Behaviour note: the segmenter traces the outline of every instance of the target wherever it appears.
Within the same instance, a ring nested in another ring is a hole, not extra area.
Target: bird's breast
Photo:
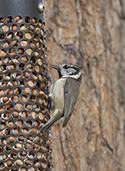
[[[56,109],[63,110],[64,106],[64,87],[66,80],[65,78],[60,78],[62,79],[57,80],[54,85],[53,91],[54,97],[54,108]]]

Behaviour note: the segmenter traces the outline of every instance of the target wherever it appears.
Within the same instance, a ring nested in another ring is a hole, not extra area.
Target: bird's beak
[[[52,66],[52,68],[56,69],[57,71],[61,71],[60,70],[59,66]]]

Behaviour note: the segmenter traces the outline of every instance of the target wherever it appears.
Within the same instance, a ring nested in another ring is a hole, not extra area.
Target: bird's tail
[[[50,127],[51,129],[51,126],[60,118],[56,116],[52,116],[52,118],[39,130],[43,132],[44,135],[48,130]]]

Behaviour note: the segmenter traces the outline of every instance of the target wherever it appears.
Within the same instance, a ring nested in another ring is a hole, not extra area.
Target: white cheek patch
[[[61,70],[61,75],[67,75],[67,72],[65,70]]]

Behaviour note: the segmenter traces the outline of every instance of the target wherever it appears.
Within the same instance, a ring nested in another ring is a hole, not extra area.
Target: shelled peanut
[[[17,161],[16,159],[16,164],[17,166],[21,166],[23,163],[19,158]]]

